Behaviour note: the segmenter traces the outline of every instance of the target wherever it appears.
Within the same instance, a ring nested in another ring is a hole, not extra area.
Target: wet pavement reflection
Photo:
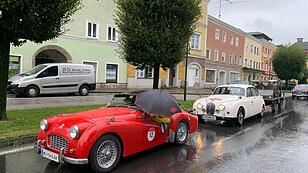
[[[198,132],[189,137],[188,144],[181,146],[174,146],[170,144],[166,144],[137,154],[123,159],[117,168],[113,172],[117,173],[128,172],[144,173],[171,172],[191,172],[195,173],[204,172],[267,172],[275,173],[288,172],[308,172],[308,101],[300,100],[293,101],[289,99],[286,102],[283,109],[274,113],[266,113],[265,118],[254,117],[247,119],[243,127],[235,127],[232,123],[216,124],[214,123],[200,124]],[[89,166],[79,166],[66,164],[60,165],[41,158],[33,151],[29,151],[5,156],[0,156],[0,172],[7,173],[32,172],[37,173],[69,173],[90,172]]]

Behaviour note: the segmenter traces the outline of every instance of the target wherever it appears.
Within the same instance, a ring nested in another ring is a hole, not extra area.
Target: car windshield
[[[245,96],[245,89],[238,87],[220,87],[216,88],[213,94],[216,95],[230,95]]]
[[[41,65],[43,64],[39,65],[38,65],[33,68],[30,70],[24,73],[20,74],[22,76],[23,75],[24,76],[28,76],[33,75],[37,73],[43,69],[47,67],[47,65]]]
[[[122,107],[137,106],[133,103],[135,103],[136,97],[135,95],[125,94],[122,94],[118,95],[114,95],[112,99],[108,102],[107,107]]]

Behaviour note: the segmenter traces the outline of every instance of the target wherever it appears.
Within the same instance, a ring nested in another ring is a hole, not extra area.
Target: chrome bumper
[[[64,156],[64,149],[62,148],[59,154],[59,163],[62,163],[60,164],[64,163],[77,164],[79,165],[88,164],[88,160],[87,158],[83,159],[80,159],[72,158]],[[40,151],[42,147],[40,147],[40,145],[41,141],[39,139],[35,144],[34,146],[36,150],[36,152],[40,154]],[[44,149],[46,149],[45,147]]]

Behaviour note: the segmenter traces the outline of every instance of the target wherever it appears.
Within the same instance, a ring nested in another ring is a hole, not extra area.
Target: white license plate
[[[214,121],[216,120],[216,116],[203,115],[202,118],[203,120]]]
[[[40,151],[41,156],[50,160],[57,162],[59,162],[59,154],[57,154],[53,152],[49,151],[45,149],[41,149],[41,153]]]

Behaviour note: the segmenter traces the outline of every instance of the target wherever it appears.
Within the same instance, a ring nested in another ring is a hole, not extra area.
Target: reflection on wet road
[[[129,172],[146,173],[169,172],[191,172],[195,173],[202,172],[268,172],[274,173],[289,172],[308,172],[308,101],[296,101],[288,100],[283,110],[274,114],[267,113],[263,119],[255,117],[246,120],[244,127],[235,127],[231,124],[212,124],[200,125],[198,132],[191,136],[187,144],[182,146],[175,146],[168,144],[131,156],[122,160],[120,164],[114,172],[116,173]],[[68,173],[89,172],[90,168],[88,166],[60,165],[48,161],[37,156],[34,151],[30,151],[4,156],[0,156],[0,172],[15,173],[23,172]]]

